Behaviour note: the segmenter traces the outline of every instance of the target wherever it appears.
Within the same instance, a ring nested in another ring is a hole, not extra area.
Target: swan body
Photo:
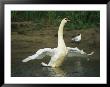
[[[81,34],[78,34],[78,35],[72,38],[71,40],[74,42],[80,42],[81,40]]]
[[[43,67],[44,66],[57,67],[61,66],[62,62],[63,64],[64,59],[66,56],[69,57],[78,56],[82,56],[83,55],[88,56],[93,54],[93,52],[92,52],[89,54],[88,54],[82,50],[79,50],[76,46],[75,48],[67,47],[66,47],[63,37],[63,28],[65,24],[69,21],[71,21],[66,18],[64,18],[61,22],[59,27],[58,34],[58,44],[57,48],[53,48],[52,50],[52,48],[48,48],[40,49],[34,54],[32,56],[28,56],[28,57],[22,60],[22,62],[27,62],[31,60],[37,59],[41,59],[45,57],[46,55],[51,56],[50,62],[47,64],[43,62],[41,63]]]

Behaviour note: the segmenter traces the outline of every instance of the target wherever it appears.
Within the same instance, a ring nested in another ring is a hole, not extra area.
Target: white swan
[[[76,46],[75,48],[66,47],[63,37],[63,28],[65,24],[69,21],[71,21],[66,18],[64,18],[61,22],[60,27],[59,25],[58,36],[58,47],[56,48],[52,48],[54,49],[48,48],[40,49],[33,55],[26,58],[21,61],[24,62],[28,62],[29,60],[40,59],[44,58],[46,55],[51,56],[50,62],[47,64],[43,62],[41,64],[44,66],[58,67],[63,63],[64,59],[66,56],[69,57],[78,56],[82,56],[80,57],[85,56],[91,55],[95,52],[91,52],[90,54],[85,53],[83,50],[79,50]]]
[[[74,37],[71,39],[73,43],[74,42],[80,42],[81,40],[81,34],[78,34],[78,35]]]

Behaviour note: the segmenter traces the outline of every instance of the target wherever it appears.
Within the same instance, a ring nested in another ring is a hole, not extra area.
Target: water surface
[[[63,66],[55,68],[47,67],[42,67],[41,64],[42,61],[44,61],[47,59],[44,60],[45,59],[39,60],[33,60],[26,63],[22,63],[21,60],[18,60],[18,63],[13,65],[12,66],[12,71],[11,75],[15,77],[99,77],[100,75],[100,61],[95,59],[92,59],[92,57],[89,61],[85,58],[80,58],[76,57],[78,58],[69,58],[65,59],[65,62],[61,65]],[[48,61],[50,59],[48,58],[47,58]]]

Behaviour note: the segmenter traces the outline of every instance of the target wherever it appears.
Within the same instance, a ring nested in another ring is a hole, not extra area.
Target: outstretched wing
[[[92,52],[89,54],[88,54],[82,50],[78,49],[77,47],[73,48],[67,47],[68,53],[67,52],[67,57],[86,57],[90,55],[94,54],[94,52]]]
[[[53,49],[49,48],[45,48],[43,49],[39,49],[36,53],[31,56],[29,56],[21,61],[23,62],[27,62],[31,60],[37,59],[41,59],[45,57],[46,55],[51,56],[55,55],[54,54],[55,48]]]

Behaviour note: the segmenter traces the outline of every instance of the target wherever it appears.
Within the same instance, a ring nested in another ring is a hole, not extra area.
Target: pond
[[[41,64],[41,62],[47,60],[45,59],[39,60],[34,60],[24,63],[23,63],[18,59],[14,65],[12,63],[12,71],[11,76],[14,77],[99,77],[100,75],[100,62],[99,58],[93,59],[94,55],[92,58],[91,56],[89,62],[87,58],[80,58],[76,57],[72,58],[66,58],[64,62],[61,67],[54,68],[50,67],[43,67]],[[50,59],[48,58],[47,58],[48,61]]]
[[[77,48],[82,49],[86,52],[89,53],[92,51],[96,52],[91,56],[89,62],[87,58],[74,57],[72,58],[65,58],[65,60],[61,67],[55,68],[47,67],[43,67],[41,66],[41,62],[49,63],[50,57],[46,57],[40,60],[34,60],[24,63],[21,61],[24,59],[28,56],[30,56],[35,53],[38,49],[45,48],[53,48],[57,47],[57,37],[55,36],[57,32],[57,29],[45,29],[41,31],[28,31],[23,34],[19,34],[18,32],[12,32],[11,41],[11,76],[14,77],[99,77],[100,75],[100,32],[97,32],[96,29],[79,30],[63,31],[65,32],[64,36],[65,42],[68,47],[79,47]],[[82,39],[80,44],[79,45],[72,43],[71,42],[71,36],[76,33],[79,33],[79,31],[82,35]]]

